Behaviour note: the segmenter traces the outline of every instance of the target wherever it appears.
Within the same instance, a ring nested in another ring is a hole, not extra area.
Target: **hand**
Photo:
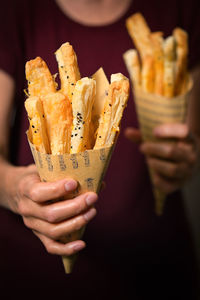
[[[197,144],[194,139],[190,138],[189,129],[186,124],[164,124],[155,128],[153,133],[155,137],[161,140],[158,142],[145,142],[141,144],[140,149],[146,156],[148,166],[154,170],[153,184],[167,194],[171,193],[180,188],[187,179],[191,174],[194,166],[197,160]],[[125,132],[126,137],[135,142],[141,143],[141,136],[139,131],[133,128],[128,128]],[[174,143],[170,143],[166,140],[170,138],[174,140]]]
[[[13,187],[10,194],[9,208],[22,216],[25,225],[33,231],[36,236],[40,239],[49,253],[60,255],[72,255],[85,247],[85,241],[79,240],[63,244],[58,240],[80,229],[88,223],[96,214],[96,209],[92,206],[97,200],[97,195],[92,192],[82,194],[72,199],[68,199],[70,194],[77,189],[77,182],[72,179],[66,179],[53,182],[41,182],[35,166],[33,165],[25,168],[16,168],[16,173],[12,172],[12,178],[14,178]],[[68,200],[55,201],[62,197],[63,198]]]

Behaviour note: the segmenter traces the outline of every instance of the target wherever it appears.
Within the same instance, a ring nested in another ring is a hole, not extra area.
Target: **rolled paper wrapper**
[[[69,177],[75,179],[79,183],[78,188],[72,197],[78,196],[77,195],[88,191],[92,191],[98,193],[100,189],[103,178],[109,163],[114,146],[102,148],[97,150],[88,150],[74,154],[54,155],[48,154],[44,154],[37,151],[35,147],[30,141],[29,137],[29,133],[27,131],[28,140],[32,153],[41,181],[45,182],[49,182],[62,179]],[[67,273],[71,273],[73,268],[74,263],[76,259],[77,255],[76,254],[71,256],[63,256],[62,258],[66,274]],[[65,237],[60,241],[65,243],[76,240],[82,238],[85,227]]]
[[[168,98],[160,95],[148,94],[139,89],[134,89],[134,97],[136,105],[137,114],[142,135],[143,141],[152,141],[156,142],[161,141],[153,136],[153,129],[159,125],[166,123],[184,123],[186,120],[188,102],[189,94],[191,90],[192,86],[192,81],[189,81],[187,92],[181,95],[172,98]],[[153,190],[155,201],[155,211],[157,215],[162,215],[164,207],[166,196],[160,189],[153,186]],[[151,168],[149,169],[150,177],[153,178],[153,171]],[[173,143],[173,140],[167,140],[169,141]]]

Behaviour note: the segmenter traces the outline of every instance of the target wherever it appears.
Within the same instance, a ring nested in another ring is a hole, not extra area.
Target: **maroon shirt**
[[[29,229],[25,227],[20,217],[4,209],[0,208],[0,260],[1,286],[5,287],[10,284],[19,287],[20,283],[31,289],[34,279],[34,286],[46,289],[46,296],[54,287],[66,290],[66,295],[75,297],[82,294],[89,299],[113,299],[118,296],[126,300],[129,293],[137,299],[141,299],[147,295],[156,298],[159,294],[158,290],[165,290],[166,300],[172,292],[181,298],[182,293],[192,299],[194,290],[195,275],[194,258],[191,239],[182,201],[179,192],[175,193],[168,199],[164,213],[162,217],[156,217],[154,210],[154,203],[150,181],[144,157],[140,152],[137,145],[130,143],[123,135],[124,128],[128,126],[138,127],[137,117],[133,100],[131,96],[123,116],[121,132],[105,178],[107,185],[105,190],[100,193],[100,198],[96,206],[98,213],[94,220],[89,223],[84,236],[87,246],[86,250],[82,251],[71,275],[65,275],[60,257],[49,255],[40,242]],[[200,40],[198,15],[199,11],[196,1],[175,1],[169,0],[165,7],[162,1],[154,0],[150,2],[135,0],[126,14],[118,21],[111,25],[98,27],[83,26],[66,17],[53,0],[21,0],[15,1],[7,0],[1,9],[0,17],[0,67],[10,74],[15,79],[16,85],[15,109],[11,140],[11,161],[17,165],[27,165],[33,162],[32,156],[27,142],[25,132],[28,127],[27,117],[24,108],[24,96],[23,89],[27,86],[24,75],[24,68],[26,61],[39,56],[45,60],[49,67],[52,74],[57,73],[57,65],[54,53],[62,43],[69,41],[73,46],[77,55],[81,76],[90,76],[102,65],[109,79],[112,73],[120,72],[128,76],[122,57],[123,52],[134,47],[125,27],[125,19],[133,13],[139,11],[143,13],[152,31],[163,30],[166,36],[170,34],[176,25],[180,26],[188,31],[190,35],[190,47],[191,51],[190,62],[191,67],[198,63],[200,50]]]

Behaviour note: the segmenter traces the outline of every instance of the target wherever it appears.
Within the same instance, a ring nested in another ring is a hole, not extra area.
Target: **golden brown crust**
[[[175,91],[175,95],[177,95],[185,91],[185,89],[187,85],[188,79],[187,70],[187,66],[188,46],[188,33],[180,28],[175,28],[173,31],[173,35],[176,41],[177,47],[177,55],[176,66]]]
[[[141,84],[141,68],[138,53],[135,49],[130,49],[126,51],[123,56],[124,60],[125,63],[127,68],[132,82],[135,88],[139,88]]]
[[[178,27],[173,30],[173,36],[163,39],[163,32],[151,32],[146,21],[140,12],[129,17],[126,21],[127,29],[138,51],[141,58],[141,86],[143,91],[147,93],[154,93],[158,95],[163,95],[167,97],[172,97],[186,92],[189,84],[189,78],[187,68],[188,44],[188,36],[186,31]],[[127,58],[128,54],[126,52],[124,56],[125,63],[129,72],[130,76],[133,82],[133,68]],[[138,86],[135,82],[134,86]]]
[[[176,52],[176,47],[175,40],[173,36],[170,36],[165,40],[164,45],[164,96],[168,97],[172,97],[174,96],[175,88],[175,72]]]
[[[143,59],[143,63],[141,75],[142,79],[142,88],[145,92],[149,93],[153,93],[154,91],[155,74],[154,63],[154,59],[152,55],[146,55]]]
[[[72,99],[74,90],[76,82],[80,79],[80,74],[78,66],[77,57],[72,46],[68,42],[61,45],[61,46],[55,53],[58,64],[61,83],[61,89],[62,93],[66,95],[71,101]]]
[[[58,93],[50,93],[46,94],[43,98],[44,113],[47,125],[47,131],[50,143],[51,149],[51,153],[54,155],[60,154],[69,153],[70,149],[71,132],[72,122],[72,117],[71,104],[69,99],[61,93],[57,92]]]
[[[31,97],[26,100],[25,103],[25,107],[28,114],[29,124],[30,124],[29,131],[29,137],[31,137],[31,141],[35,146],[37,151],[42,152],[40,153],[45,153],[49,154],[50,153],[50,149],[49,142],[46,131],[46,125],[44,115],[43,107],[40,98],[35,96],[36,97]]]
[[[146,55],[150,55],[152,54],[152,50],[150,38],[150,34],[151,32],[146,21],[142,15],[143,14],[137,13],[135,14],[134,14],[127,19],[126,22],[127,29],[136,47],[140,53],[142,60]]]
[[[95,144],[94,149],[98,149],[104,147],[110,146],[114,143],[116,136],[119,131],[120,122],[122,117],[123,112],[126,106],[129,94],[129,82],[127,78],[120,73],[111,75],[111,83],[109,87],[108,95],[105,100],[104,108],[101,114],[100,118],[99,127],[97,131],[97,136]]]
[[[72,102],[73,120],[73,126],[71,136],[71,146],[70,153],[77,153],[85,150],[90,148],[89,142],[90,132],[90,125],[92,109],[93,104],[96,90],[96,83],[94,79],[89,78],[85,77],[77,81],[74,91]]]
[[[56,90],[56,84],[45,62],[42,58],[38,57],[34,59],[27,62],[25,68],[26,78],[28,82],[28,92],[29,96],[42,96],[48,93],[57,91]]]
[[[155,32],[151,34],[151,38],[153,50],[154,60],[155,79],[154,86],[154,93],[159,95],[163,95],[163,85],[164,67],[164,61],[163,42],[163,33],[161,32]]]

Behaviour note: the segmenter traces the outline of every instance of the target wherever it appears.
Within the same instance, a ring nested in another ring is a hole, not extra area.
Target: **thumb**
[[[131,141],[138,144],[142,142],[142,137],[139,129],[137,129],[133,127],[127,127],[124,132],[125,137]]]

